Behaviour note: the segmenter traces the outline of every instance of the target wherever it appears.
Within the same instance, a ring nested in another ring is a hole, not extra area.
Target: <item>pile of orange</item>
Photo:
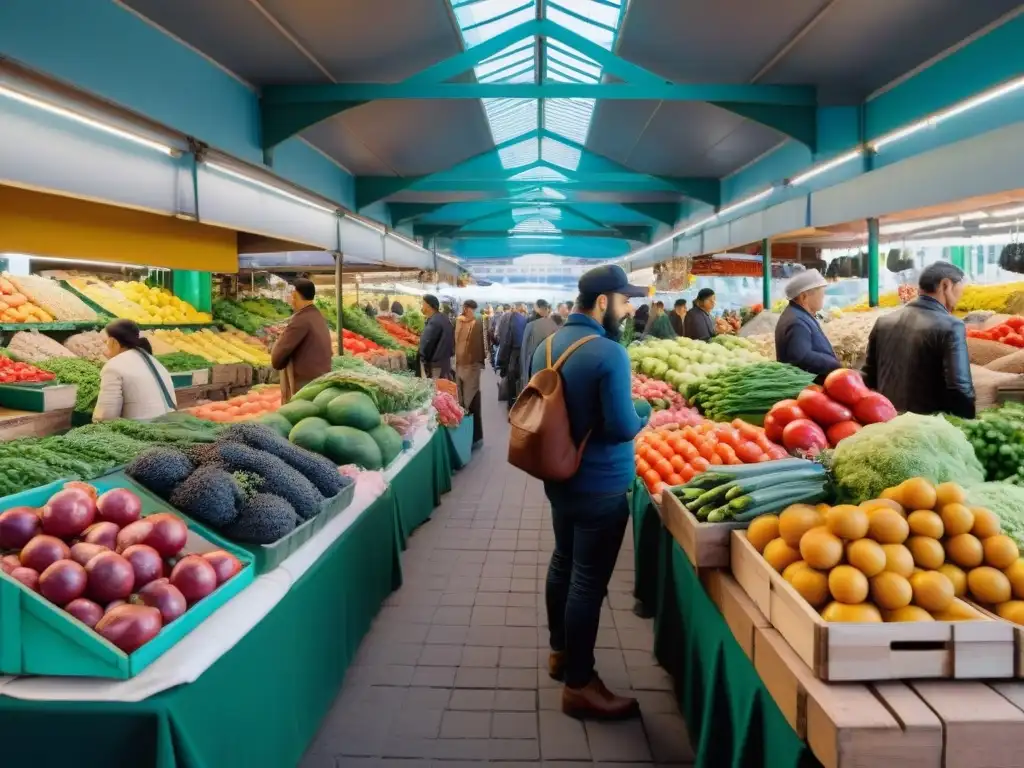
[[[754,463],[787,457],[786,450],[767,439],[763,429],[737,419],[730,424],[706,421],[697,425],[679,428],[671,426],[645,430],[635,439],[636,473],[645,483],[650,493],[658,495],[665,487],[683,484],[713,465]]]
[[[195,417],[219,423],[228,423],[251,420],[268,413],[276,411],[281,407],[281,391],[277,386],[260,389],[254,389],[245,394],[231,398],[227,400],[208,403],[187,410]]]

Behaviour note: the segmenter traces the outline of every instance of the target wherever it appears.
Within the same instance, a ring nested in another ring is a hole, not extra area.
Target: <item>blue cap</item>
[[[581,276],[578,285],[579,293],[588,294],[618,293],[628,297],[642,297],[648,294],[647,289],[629,284],[627,276],[623,269],[616,265],[605,265],[589,270]]]

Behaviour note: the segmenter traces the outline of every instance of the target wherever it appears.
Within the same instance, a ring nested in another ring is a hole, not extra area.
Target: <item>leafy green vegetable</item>
[[[968,500],[971,505],[985,507],[995,513],[1000,519],[1003,531],[1017,542],[1019,547],[1024,547],[1024,488],[1004,482],[988,482],[968,488]]]
[[[425,319],[422,313],[416,309],[407,309],[400,318],[398,322],[417,334],[422,334],[425,326]]]
[[[73,384],[77,386],[77,394],[74,410],[83,413],[91,413],[95,407],[100,387],[100,367],[94,363],[80,358],[66,357],[48,359],[35,363],[39,368],[53,373],[57,381],[62,384]]]
[[[157,355],[156,358],[169,372],[181,372],[205,369],[210,367],[210,362],[204,358],[190,353],[180,352],[175,352],[163,355]]]
[[[941,417],[906,413],[886,423],[869,425],[839,443],[834,452],[832,466],[839,496],[845,501],[859,502],[878,497],[882,491],[913,477],[923,477],[934,483],[952,481],[966,487],[982,482],[984,478],[982,467],[975,455],[971,444],[960,430]]]
[[[241,307],[248,312],[265,318],[273,322],[276,322],[290,317],[292,313],[291,307],[285,302],[278,299],[266,297],[255,297],[242,300],[238,302]]]
[[[710,420],[724,422],[729,421],[740,414],[765,413],[776,403],[782,400],[796,397],[805,388],[813,382],[814,376],[791,365],[775,362],[766,362],[727,368],[695,382],[687,388],[687,395],[693,405],[699,407]]]
[[[214,319],[219,322],[227,323],[236,327],[248,334],[254,334],[262,329],[269,322],[267,318],[249,312],[237,303],[228,299],[216,299],[212,306]]]
[[[986,479],[990,481],[1005,481],[1018,485],[1024,485],[1024,403],[1010,402],[982,411],[977,418],[972,420],[947,417],[949,421],[963,431],[970,441],[977,457],[984,467]]]

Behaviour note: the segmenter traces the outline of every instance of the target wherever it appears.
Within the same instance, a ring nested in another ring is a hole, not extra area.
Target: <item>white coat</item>
[[[123,418],[141,420],[157,418],[171,411],[155,377],[143,357],[146,353],[139,350],[127,350],[117,355],[106,363],[101,372],[100,390],[92,419],[97,422]],[[150,356],[150,361],[163,382],[172,401],[176,404],[173,382],[169,373],[158,360]]]

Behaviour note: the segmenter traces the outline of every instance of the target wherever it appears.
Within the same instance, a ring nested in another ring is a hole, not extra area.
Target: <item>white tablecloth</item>
[[[193,631],[139,674],[128,680],[63,677],[0,677],[0,695],[29,700],[141,701],[175,686],[193,682],[237,643],[271,611],[301,577],[324,553],[381,495],[380,473],[361,473],[357,478],[353,500],[348,507],[275,569],[256,578],[252,584],[211,615]],[[433,435],[433,429],[423,428],[414,435],[411,446],[383,474],[388,483],[420,451],[428,445]]]

